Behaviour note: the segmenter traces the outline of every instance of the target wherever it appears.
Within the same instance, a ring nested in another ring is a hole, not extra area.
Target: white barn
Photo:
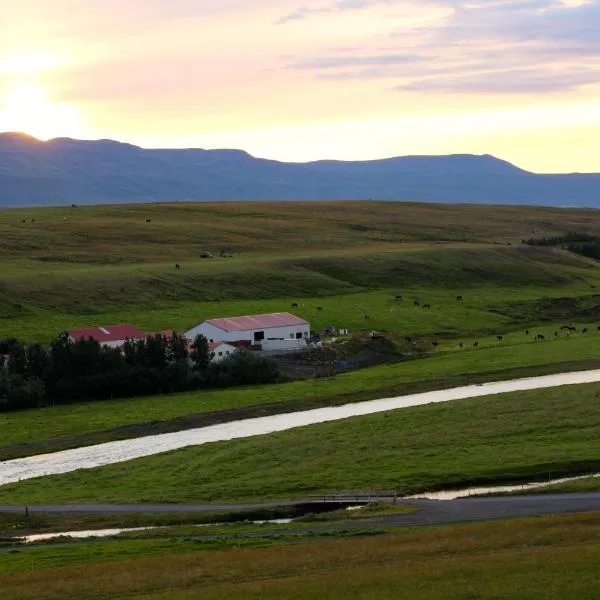
[[[200,334],[206,337],[209,343],[246,341],[252,344],[260,344],[265,340],[307,340],[310,336],[310,325],[307,321],[289,313],[273,313],[268,314],[227,318],[211,319],[200,324],[186,332],[185,337],[192,340]]]

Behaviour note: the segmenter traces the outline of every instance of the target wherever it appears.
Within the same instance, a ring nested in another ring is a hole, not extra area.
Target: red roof
[[[123,325],[107,326],[97,327],[72,329],[68,331],[69,335],[76,340],[92,338],[100,343],[107,343],[129,339],[142,339],[147,336],[136,327],[130,324]]]
[[[250,349],[252,346],[252,342],[246,340],[243,340],[239,341],[231,341],[227,342],[227,344],[236,348],[243,348]]]
[[[274,313],[268,314],[227,318],[213,319],[206,321],[219,329],[227,332],[252,330],[291,326],[308,325],[308,322],[296,316],[289,313]]]

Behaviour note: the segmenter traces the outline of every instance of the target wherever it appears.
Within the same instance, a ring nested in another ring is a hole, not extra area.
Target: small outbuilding
[[[253,345],[260,344],[266,340],[307,340],[310,335],[310,324],[305,320],[288,312],[226,318],[210,319],[185,332],[185,337],[192,340],[199,334],[205,336],[210,343],[221,342],[246,342]]]
[[[224,342],[215,342],[209,343],[209,347],[211,354],[211,361],[218,362],[227,358],[233,354],[237,349],[235,346],[228,344]]]

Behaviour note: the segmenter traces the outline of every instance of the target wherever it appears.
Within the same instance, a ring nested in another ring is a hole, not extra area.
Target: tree
[[[187,360],[189,353],[188,354],[187,340],[182,336],[174,332],[167,345],[167,356],[169,361],[174,362],[182,362]]]
[[[20,344],[16,344],[12,349],[9,356],[8,366],[8,370],[11,374],[25,377],[27,372],[27,358],[25,348]]]
[[[45,349],[40,344],[34,344],[36,345],[30,346],[26,349],[27,369],[27,373],[29,377],[35,377],[43,381],[47,374],[49,365],[49,358]]]
[[[73,365],[72,346],[73,344],[67,331],[58,336],[50,345],[50,370],[48,376],[51,380],[57,380],[73,376]]]
[[[191,358],[193,363],[193,367],[195,371],[206,372],[211,364],[212,356],[207,338],[199,333],[194,340],[192,348]]]

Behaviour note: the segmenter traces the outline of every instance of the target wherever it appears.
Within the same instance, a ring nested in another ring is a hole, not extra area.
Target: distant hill
[[[308,163],[287,163],[255,158],[243,151],[188,149],[162,150],[146,149],[109,140],[85,141],[62,138],[44,142],[19,134],[0,134],[0,207],[183,200],[342,200],[361,199],[430,201],[446,203],[491,203],[591,207],[600,207],[600,174],[542,175],[530,173],[489,155],[409,156],[370,161],[320,161]]]

